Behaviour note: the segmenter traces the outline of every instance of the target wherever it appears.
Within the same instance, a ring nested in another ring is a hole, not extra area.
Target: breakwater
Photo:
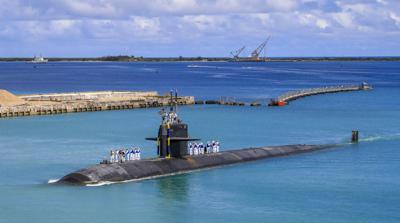
[[[99,92],[82,92],[66,93],[44,94],[20,95],[13,95],[8,92],[3,100],[9,103],[2,103],[0,99],[0,118],[39,115],[49,115],[76,112],[88,112],[127,109],[167,106],[170,102],[170,96],[161,96],[155,91],[144,92],[128,91],[101,91]],[[177,98],[177,103],[180,105],[194,104],[194,97],[190,96],[181,96]]]
[[[210,168],[214,167],[263,159],[290,155],[302,153],[311,152],[334,147],[336,145],[289,145],[285,146],[280,146],[248,148],[194,156],[186,156],[182,158],[162,158],[143,160],[128,161],[123,163],[100,164],[71,173],[65,176],[58,181],[60,183],[87,184],[95,184],[103,182],[119,182],[137,180],[182,173],[200,169]]]
[[[281,95],[274,99],[271,99],[267,106],[283,106],[296,99],[309,96],[322,94],[343,92],[354,91],[366,90],[370,90],[373,88],[366,83],[363,83],[359,85],[345,85],[325,87],[314,88],[291,91]],[[233,97],[221,97],[220,99],[212,100],[199,100],[195,101],[195,104],[214,104],[234,106],[243,106],[247,105],[252,106],[260,106],[268,103],[263,103],[262,100],[255,101],[246,103],[247,102],[238,101]]]
[[[314,88],[298,90],[294,91],[290,91],[282,95],[281,95],[275,99],[272,99],[270,103],[269,102],[269,106],[282,106],[286,105],[289,101],[295,100],[299,98],[315,95],[331,93],[345,92],[352,91],[369,90],[373,88],[369,85],[365,83],[364,83],[360,85],[345,85],[326,87]]]

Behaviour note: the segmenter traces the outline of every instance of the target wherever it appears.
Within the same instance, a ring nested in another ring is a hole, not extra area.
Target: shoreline
[[[400,61],[400,57],[385,57],[387,56],[379,57],[276,57],[264,58],[259,61],[231,61],[231,58],[225,57],[150,57],[146,58],[142,57],[134,57],[119,56],[115,57],[105,57],[65,58],[53,57],[47,58],[49,62],[130,62],[134,63],[147,62],[202,62],[219,62],[242,63],[251,63],[274,62],[349,62],[354,62],[361,61],[359,62],[372,61]],[[0,57],[0,62],[22,62],[29,63],[33,58],[19,57]],[[39,65],[36,63],[31,63],[34,65]],[[245,58],[239,58],[242,59],[247,59]]]

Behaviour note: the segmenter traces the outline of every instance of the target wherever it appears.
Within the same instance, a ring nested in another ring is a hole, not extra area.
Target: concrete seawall
[[[103,182],[118,182],[144,179],[152,177],[163,176],[173,174],[182,173],[195,170],[245,162],[262,159],[302,153],[315,151],[334,147],[334,145],[288,145],[286,146],[280,146],[251,148],[228,151],[217,153],[194,156],[187,156],[181,159],[174,158],[166,159],[139,160],[122,163],[104,164],[100,164],[71,173],[60,179],[59,183],[86,184],[95,184]]]
[[[283,106],[287,104],[288,102],[304,97],[322,94],[332,93],[345,92],[353,91],[370,90],[372,89],[372,87],[365,83],[364,83],[360,85],[345,85],[326,87],[317,88],[305,89],[294,91],[290,91],[282,95],[281,95],[277,98],[272,100],[269,104],[269,106]]]
[[[142,108],[166,106],[171,102],[169,96],[160,96],[155,92],[149,91],[151,92],[111,91],[104,91],[102,92],[81,92],[71,93],[49,94],[19,95],[18,98],[23,99],[23,103],[10,106],[2,106],[0,100],[0,118],[39,115],[49,115],[76,112],[86,112],[127,109]],[[178,104],[183,105],[194,104],[194,97],[188,96],[184,96],[182,97],[178,97]]]

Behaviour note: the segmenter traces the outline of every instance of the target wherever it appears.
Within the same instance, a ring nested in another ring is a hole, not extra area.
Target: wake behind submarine
[[[220,152],[208,153],[197,155],[191,155],[188,151],[188,142],[200,140],[195,138],[190,138],[188,132],[188,125],[182,122],[177,115],[177,94],[175,91],[175,101],[171,91],[170,109],[168,113],[162,111],[162,123],[160,124],[157,137],[145,138],[157,142],[157,158],[138,160],[131,160],[123,162],[110,162],[106,160],[99,164],[68,174],[60,179],[58,183],[89,185],[107,182],[115,183],[119,182],[139,180],[183,173],[196,170],[263,159],[302,153],[315,151],[334,147],[334,145],[291,145],[266,147],[248,148]]]

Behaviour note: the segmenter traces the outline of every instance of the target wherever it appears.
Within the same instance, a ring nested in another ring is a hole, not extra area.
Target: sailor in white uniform
[[[201,141],[199,144],[199,146],[200,154],[204,154],[204,145]]]
[[[214,140],[212,142],[212,152],[215,153],[216,151],[216,144]]]
[[[111,150],[110,155],[110,163],[114,163],[114,152],[115,151]]]
[[[138,151],[136,147],[134,150],[134,157],[133,155],[134,159],[133,157],[134,160],[138,160]]]
[[[189,142],[188,145],[188,151],[189,155],[193,155],[193,146],[191,142]]]
[[[194,143],[194,155],[198,155],[198,147],[197,143]]]

